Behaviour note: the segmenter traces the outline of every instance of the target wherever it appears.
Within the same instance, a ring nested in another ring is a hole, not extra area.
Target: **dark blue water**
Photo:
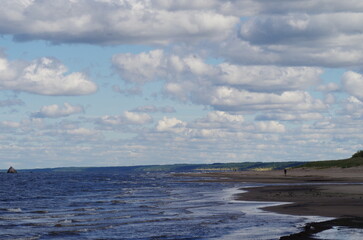
[[[51,172],[31,173],[22,173],[16,174],[0,173],[0,239],[181,239],[277,239],[281,236],[295,232],[307,222],[312,220],[310,218],[292,217],[263,212],[256,209],[262,205],[257,203],[233,201],[233,195],[242,184],[227,183],[185,182],[186,178],[175,177],[164,173],[135,173],[131,174],[111,172],[105,173],[100,172],[84,173],[55,173]]]

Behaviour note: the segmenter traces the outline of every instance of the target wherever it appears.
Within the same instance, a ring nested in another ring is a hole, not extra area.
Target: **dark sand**
[[[337,226],[341,226],[357,228],[363,228],[363,167],[358,168],[349,168],[343,169],[339,168],[321,169],[288,169],[286,177],[283,171],[266,171],[220,172],[189,174],[187,175],[203,177],[203,181],[240,182],[244,182],[267,183],[272,185],[261,187],[248,188],[246,193],[237,194],[236,199],[244,201],[282,202],[286,203],[277,206],[267,207],[263,209],[269,211],[284,214],[297,215],[334,217],[334,220],[318,223],[309,223],[302,232],[288,236],[282,237],[280,239],[315,239],[310,237],[315,233]]]
[[[314,215],[330,217],[363,217],[363,185],[355,185],[349,184],[345,185],[337,185],[304,185],[296,186],[292,185],[282,186],[269,186],[257,188],[249,188],[247,193],[239,194],[237,199],[240,200],[252,201],[285,202],[290,202],[286,204],[265,208],[263,209],[279,213],[297,215],[305,215],[312,216]]]
[[[288,169],[286,177],[283,171],[260,171],[224,172],[204,173],[190,174],[194,176],[207,177],[202,181],[220,181],[269,183],[273,183],[273,186],[260,187],[244,189],[248,191],[237,196],[237,200],[273,202],[289,202],[286,204],[264,208],[267,210],[284,214],[335,217],[363,217],[363,168],[348,168],[344,169],[338,168],[331,168],[329,169]]]

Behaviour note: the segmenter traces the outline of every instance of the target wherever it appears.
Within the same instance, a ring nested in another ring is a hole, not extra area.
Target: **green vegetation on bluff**
[[[181,164],[165,165],[143,166],[135,170],[138,171],[158,171],[179,172],[202,171],[241,171],[245,170],[268,169],[282,169],[297,166],[302,164],[302,162],[274,162],[270,163],[264,162],[243,162],[241,163],[224,163],[202,164]]]
[[[224,163],[202,164],[181,164],[159,165],[126,166],[122,167],[66,167],[56,168],[40,169],[24,170],[22,171],[43,172],[67,172],[71,173],[88,172],[126,172],[175,172],[216,171],[232,171],[255,170],[275,170],[293,167],[298,166],[303,164],[303,162],[244,162],[240,163]]]
[[[363,158],[363,150],[361,150],[357,151],[354,155],[353,153],[352,158]]]
[[[313,168],[329,168],[333,167],[344,168],[356,167],[363,166],[363,150],[360,150],[353,154],[351,158],[339,160],[338,160],[316,161],[307,163],[300,166],[296,166],[296,167]]]
[[[326,168],[335,167],[346,168],[363,166],[363,149],[353,154],[351,158],[339,160],[316,161],[312,162],[252,162],[230,163],[197,164],[180,164],[158,165],[123,166],[117,167],[66,167],[42,169],[23,170],[23,171],[40,172],[67,172],[71,173],[84,172],[97,172],[101,171],[106,172],[158,172],[192,172],[199,171],[197,172],[206,171],[252,171],[280,170],[287,168],[298,168],[302,167],[307,168]]]

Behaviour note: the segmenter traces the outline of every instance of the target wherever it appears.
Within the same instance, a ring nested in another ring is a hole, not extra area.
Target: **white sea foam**
[[[15,213],[22,212],[22,209],[20,208],[8,208],[10,209],[5,209],[9,212],[14,212]]]
[[[62,223],[67,224],[68,223],[72,223],[72,220],[68,219],[64,219],[59,221],[58,222],[58,223]]]
[[[286,202],[269,202],[247,201],[242,201],[236,200],[235,195],[246,192],[245,188],[254,187],[258,185],[253,185],[249,184],[249,185],[242,186],[224,189],[221,197],[231,203],[235,211],[246,213],[246,217],[251,222],[242,226],[242,227],[219,238],[212,238],[216,240],[222,240],[227,239],[231,240],[250,239],[268,240],[273,239],[277,239],[284,235],[289,235],[295,232],[309,222],[315,222],[331,220],[333,218],[329,218],[317,216],[296,216],[279,214],[262,210],[265,207],[286,204]]]
[[[314,236],[317,239],[322,239],[337,240],[344,239],[355,240],[359,240],[363,239],[363,229],[359,229],[340,227],[333,227],[333,228],[319,233]],[[346,237],[349,236],[349,238]]]

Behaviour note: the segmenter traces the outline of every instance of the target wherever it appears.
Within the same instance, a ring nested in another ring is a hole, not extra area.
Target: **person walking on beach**
[[[285,167],[284,172],[285,177],[287,174],[287,169]]]

